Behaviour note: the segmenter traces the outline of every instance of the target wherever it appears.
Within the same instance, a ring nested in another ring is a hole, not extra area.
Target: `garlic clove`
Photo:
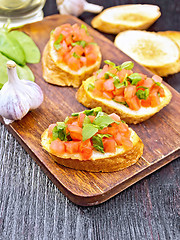
[[[81,15],[84,11],[90,12],[97,13],[101,12],[103,8],[103,6],[101,6],[94,4],[88,3],[87,1],[83,0],[63,0],[65,1],[60,0],[56,0],[58,11],[59,9],[60,14],[67,14],[77,16]]]
[[[8,78],[8,82],[4,84],[4,85],[0,91],[0,114],[3,118],[6,125],[7,124],[11,123],[15,120],[19,120],[23,118],[28,112],[28,111],[36,108],[40,106],[40,105],[43,101],[43,94],[41,88],[35,83],[28,80],[20,80],[18,77],[16,70],[16,63],[12,61],[8,61],[7,64]]]

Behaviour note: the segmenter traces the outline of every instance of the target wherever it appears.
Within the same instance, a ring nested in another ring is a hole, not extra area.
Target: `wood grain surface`
[[[58,165],[55,161],[56,157],[51,156],[41,148],[40,137],[43,131],[52,123],[59,121],[64,121],[65,117],[73,112],[81,111],[85,108],[75,100],[75,96],[76,90],[70,87],[60,87],[46,83],[42,77],[41,63],[31,66],[36,78],[36,82],[40,85],[44,93],[44,102],[38,109],[29,113],[20,121],[15,122],[7,127],[42,168],[48,176],[67,197],[76,204],[87,206],[88,205],[96,205],[105,201],[152,172],[163,166],[180,155],[180,124],[177,118],[180,113],[180,95],[173,89],[169,86],[173,96],[171,103],[159,113],[147,121],[132,127],[138,134],[142,140],[145,146],[143,155],[140,159],[137,164],[118,172],[110,173],[93,173],[71,169]],[[54,15],[44,19],[43,21],[27,25],[21,29],[32,37],[42,52],[49,38],[50,31],[60,24],[67,23],[83,23],[79,20],[71,16],[64,16]],[[93,35],[102,52],[103,60],[108,59],[118,64],[130,59],[121,52],[108,39],[89,27],[89,32]],[[151,76],[152,74],[140,65],[135,64],[134,70]]]
[[[97,206],[85,207],[77,206],[64,196],[35,162],[17,141],[0,122],[0,240],[35,240],[39,239],[48,240],[141,240],[180,240],[180,216],[179,209],[180,205],[179,201],[180,187],[180,157],[125,190],[108,201]],[[168,0],[113,0],[109,1],[99,0],[87,0],[90,2],[102,5],[105,7],[121,4],[143,3],[158,4],[160,7],[162,15],[158,21],[150,27],[150,31],[161,31],[169,30],[180,31],[180,4],[179,0],[170,1]],[[58,13],[55,0],[47,0],[44,9],[45,16]],[[166,77],[165,80],[178,91],[180,91],[180,73]],[[89,24],[95,15],[91,13],[83,13],[80,17],[82,20]],[[109,39],[113,40],[115,36],[106,34]]]

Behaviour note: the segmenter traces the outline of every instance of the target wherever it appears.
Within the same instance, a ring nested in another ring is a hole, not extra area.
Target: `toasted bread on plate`
[[[123,31],[125,32],[120,33],[116,36],[114,44],[122,51],[133,59],[140,64],[146,67],[155,73],[161,76],[165,76],[176,73],[180,71],[180,53],[179,48],[175,42],[169,38],[165,36],[161,36],[159,33],[136,30]]]
[[[125,69],[119,68],[119,71],[116,65],[116,71],[115,66],[105,65],[100,73],[98,73],[84,81],[80,88],[79,88],[76,96],[78,101],[87,107],[91,108],[97,106],[101,106],[103,110],[108,113],[115,113],[119,115],[121,119],[128,123],[136,124],[145,121],[159,111],[169,103],[171,99],[172,95],[168,88],[163,84],[161,82],[162,78],[156,75],[150,78],[143,74],[139,73],[133,73],[130,69],[126,63],[130,64],[132,62],[125,62],[124,65],[126,64],[127,68]],[[123,63],[121,66],[123,67]]]
[[[93,39],[88,33],[85,25],[79,26],[76,24],[72,25],[68,24],[65,24],[58,27],[51,33],[50,38],[44,49],[42,58],[43,76],[45,80],[50,83],[62,86],[68,86],[79,87],[84,79],[92,75],[93,72],[99,68],[101,61],[101,54],[100,50],[98,46]]]
[[[103,32],[115,34],[119,33],[119,32],[131,29],[137,29],[142,30],[146,29],[154,23],[160,16],[161,15],[159,7],[155,5],[141,4],[132,4],[128,5],[122,5],[113,7],[106,9],[101,13],[94,18],[91,23],[93,27]]]
[[[76,113],[63,122],[52,124],[42,133],[41,141],[43,148],[55,157],[53,159],[58,163],[67,167],[94,172],[109,172],[118,171],[136,163],[142,154],[143,152],[143,143],[136,133],[124,123],[120,119],[116,114],[107,115],[101,111],[101,108],[97,107],[97,108],[78,113]]]

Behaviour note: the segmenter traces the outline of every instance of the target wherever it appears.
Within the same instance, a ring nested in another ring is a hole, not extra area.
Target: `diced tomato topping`
[[[94,86],[95,84],[95,89],[99,91],[103,91],[104,84],[104,80],[100,80],[102,79],[95,81]]]
[[[104,151],[107,152],[112,152],[112,153],[116,152],[116,141],[112,138],[105,138],[101,141],[103,141]]]
[[[82,128],[81,127],[68,124],[68,128],[67,126],[69,133],[70,131],[70,135],[73,140],[82,140]]]
[[[80,59],[76,58],[73,56],[71,57],[70,57],[68,61],[68,65],[72,70],[77,71],[79,70],[81,66]]]
[[[120,82],[124,82],[123,81],[127,74],[128,76],[131,75],[133,72],[130,70],[123,69],[117,73],[118,78],[119,76]]]
[[[147,79],[143,81],[145,82],[141,85],[148,88],[151,89],[154,84],[153,80],[151,78],[147,78]]]
[[[78,153],[79,151],[80,146],[81,142],[82,141],[69,141],[65,142],[65,144],[66,152],[70,154]]]
[[[54,137],[53,136],[52,132],[54,128],[56,125],[57,124],[51,124],[48,128],[48,137],[50,138]]]
[[[165,92],[163,88],[161,86],[159,89],[160,97],[165,97]]]
[[[106,80],[104,83],[103,87],[104,91],[114,91],[115,87],[113,83],[115,81],[112,79],[108,79],[110,80]]]
[[[111,100],[113,98],[113,94],[110,92],[106,92],[104,91],[102,95],[104,98]]]
[[[80,147],[80,153],[83,160],[87,160],[90,159],[91,155],[92,157],[93,148],[91,144],[90,139],[87,139],[87,140],[83,142],[83,141],[81,142]]]
[[[119,122],[122,120],[120,118],[117,114],[113,113],[108,116],[111,117],[114,121]]]
[[[102,91],[100,91],[95,88],[92,92],[95,97],[97,97],[101,98],[103,95]]]
[[[89,44],[93,42],[93,38],[89,35],[88,34],[85,29],[79,27],[77,23],[71,26],[70,24],[65,24],[58,27],[56,28],[53,34],[53,39],[55,43],[57,40],[61,40],[56,44],[60,44],[58,48],[58,50],[56,46],[55,47],[56,52],[57,50],[58,62],[64,62],[65,64],[69,66],[69,68],[75,71],[78,71],[81,67],[85,66],[89,66],[93,65],[96,61],[98,57],[99,47],[96,45]]]
[[[136,111],[140,109],[141,106],[140,101],[136,95],[134,96],[133,97],[129,99],[129,97],[126,101],[127,103],[131,109]]]
[[[156,75],[155,75],[151,78],[156,82],[160,82],[161,83],[162,82],[162,78],[160,76]]]
[[[130,139],[126,138],[127,137],[122,136],[122,143],[123,147],[125,147],[127,149],[131,149],[133,146],[133,144]]]
[[[108,65],[104,65],[104,66],[101,72],[97,75],[97,79],[103,78],[105,73],[108,71],[109,67]]]
[[[124,91],[124,95],[125,99],[130,99],[135,96],[136,90],[136,86],[132,85],[128,85],[125,89]]]
[[[83,125],[84,119],[86,115],[84,113],[80,113],[78,117],[78,123],[79,127],[81,127],[82,129]]]
[[[159,105],[160,104],[160,100],[158,95],[157,92],[155,92],[150,95],[151,103],[151,107],[155,107]]]
[[[86,66],[90,66],[94,64],[96,61],[97,57],[96,53],[92,52],[93,53],[88,53],[90,54],[86,55]]]
[[[65,152],[65,146],[63,141],[61,141],[58,137],[57,139],[51,142],[50,147],[51,152],[58,155],[59,154],[64,154]]]
[[[116,87],[115,90],[113,92],[114,95],[119,96],[119,95],[124,96],[124,91],[125,87],[122,87],[118,89]]]
[[[125,98],[122,96],[116,96],[114,97],[114,101],[121,103],[119,102],[125,102]]]
[[[141,101],[141,105],[144,107],[150,107],[151,105],[151,99],[149,96],[146,100],[142,99]]]
[[[120,145],[118,146],[122,145],[122,136],[119,132],[114,136],[115,142],[116,140],[117,145]]]

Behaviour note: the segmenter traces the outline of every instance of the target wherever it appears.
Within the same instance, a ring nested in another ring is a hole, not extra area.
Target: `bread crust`
[[[93,172],[112,172],[121,170],[130,166],[136,163],[143,153],[143,148],[144,146],[141,140],[135,132],[131,129],[133,142],[133,147],[129,150],[127,150],[122,147],[122,152],[119,154],[115,154],[110,157],[104,158],[84,160],[79,159],[63,158],[63,156],[54,156],[49,147],[50,145],[50,140],[48,137],[48,129],[46,129],[42,135],[41,138],[41,142],[44,149],[50,153],[53,158],[53,160],[62,165],[71,168],[79,170],[83,170]]]
[[[148,108],[152,110],[150,111],[146,114],[137,114],[137,111],[131,110],[123,105],[121,104],[116,103],[112,100],[103,99],[94,97],[91,92],[87,90],[88,88],[88,84],[90,83],[94,83],[95,79],[95,77],[94,76],[89,78],[85,81],[83,83],[76,93],[76,97],[78,101],[88,108],[92,108],[98,106],[102,107],[102,110],[107,113],[110,114],[110,113],[114,113],[118,114],[121,118],[123,120],[127,123],[132,124],[130,123],[136,124],[142,122],[146,120],[158,112],[169,103],[172,97],[171,93],[166,86],[162,84],[163,89],[164,88],[166,96],[161,103],[161,104],[154,108]],[[106,103],[108,102],[109,104]]]
[[[112,10],[113,11],[119,11],[118,9],[128,8],[131,7],[129,8],[135,7],[133,8],[139,7],[142,5],[140,4],[135,4],[137,5],[130,4],[128,5],[124,5],[112,7],[105,10],[98,15],[94,17],[91,23],[91,25],[101,31],[106,33],[117,34],[122,31],[129,30],[137,29],[138,30],[144,30],[150,27],[161,15],[160,10],[159,12],[159,7],[155,6],[157,7],[157,12],[156,16],[150,18],[148,15],[141,15],[139,12],[139,15],[137,15],[138,11],[134,15],[131,13],[127,13],[127,17],[129,17],[131,18],[130,14],[132,14],[133,22],[136,22],[137,19],[137,24],[135,25],[131,25],[131,21],[130,20],[128,25],[127,20],[123,22],[123,18],[120,22],[116,22],[115,20],[112,22],[108,21],[108,16],[106,20],[105,21],[102,17],[104,14],[105,16],[107,12]],[[150,7],[152,6],[151,4]],[[141,18],[141,22],[140,20]]]
[[[45,81],[50,83],[53,84],[63,86],[72,86],[76,88],[80,86],[83,80],[92,75],[93,72],[99,69],[101,62],[101,54],[99,50],[99,53],[98,58],[95,64],[89,67],[85,67],[84,70],[79,72],[79,73],[67,68],[67,70],[62,69],[61,64],[60,64],[53,60],[52,55],[52,50],[50,44],[50,40],[46,45],[44,49],[42,57],[42,61],[43,77]]]

